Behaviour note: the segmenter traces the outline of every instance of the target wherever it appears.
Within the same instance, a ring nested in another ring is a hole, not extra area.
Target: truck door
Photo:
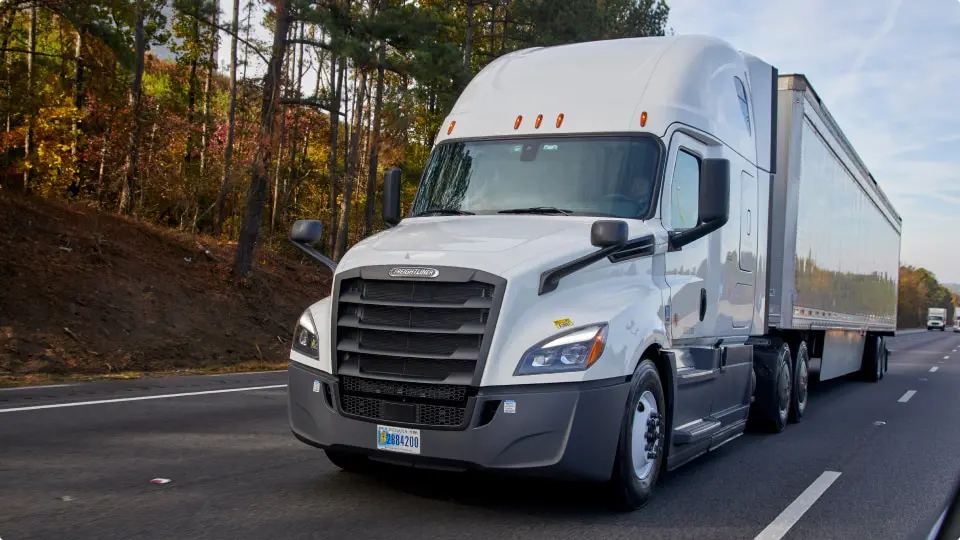
[[[665,274],[670,296],[669,301],[668,331],[675,346],[704,336],[710,300],[718,297],[715,291],[707,290],[719,286],[719,276],[710,276],[710,234],[677,250],[665,253]],[[661,200],[661,219],[666,231],[681,231],[694,227],[698,220],[700,169],[707,150],[705,145],[682,133],[674,133],[671,142]]]

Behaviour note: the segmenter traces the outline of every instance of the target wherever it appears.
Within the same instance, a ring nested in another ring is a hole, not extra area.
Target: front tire
[[[651,498],[664,461],[667,424],[667,415],[664,392],[657,368],[652,360],[643,359],[635,370],[632,386],[623,418],[621,432],[609,487],[613,503],[618,508],[625,511],[632,511],[644,507]]]
[[[806,342],[802,341],[794,348],[793,355],[794,359],[793,374],[793,390],[791,394],[789,420],[794,423],[797,423],[801,421],[807,405],[808,399],[809,371],[809,354]]]

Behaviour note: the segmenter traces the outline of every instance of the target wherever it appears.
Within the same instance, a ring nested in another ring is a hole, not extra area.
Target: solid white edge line
[[[930,368],[929,372],[936,372],[938,370],[938,366],[934,366]]]
[[[754,540],[778,540],[784,537],[787,533],[837,479],[842,473],[833,471],[825,471],[766,527],[756,536]]]
[[[283,388],[287,386],[286,384],[213,390],[182,393],[155,395],[89,401],[64,403],[22,407],[0,409],[0,413],[18,412],[47,409],[72,407],[101,404],[161,399],[237,392]]]
[[[916,390],[907,390],[898,400],[898,402],[902,403],[906,403],[907,402],[916,394]]]

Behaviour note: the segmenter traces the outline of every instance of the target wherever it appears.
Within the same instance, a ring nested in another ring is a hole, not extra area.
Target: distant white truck
[[[944,331],[947,324],[947,310],[944,308],[928,308],[927,326],[927,330],[937,330]]]
[[[322,237],[320,221],[297,221],[290,238],[300,249],[333,268],[332,290],[303,313],[296,328],[289,371],[289,423],[297,439],[324,450],[333,463],[348,470],[373,460],[424,468],[496,470],[607,482],[618,504],[635,509],[649,500],[661,471],[673,469],[742,435],[749,419],[773,433],[805,416],[811,365],[827,380],[855,372],[877,382],[887,369],[886,337],[895,334],[901,220],[804,75],[779,75],[774,67],[719,40],[698,35],[601,41],[519,51],[495,60],[473,79],[443,123],[408,215],[400,214],[400,170],[390,170],[384,180],[383,217],[389,228],[353,246],[336,265],[316,250]]]

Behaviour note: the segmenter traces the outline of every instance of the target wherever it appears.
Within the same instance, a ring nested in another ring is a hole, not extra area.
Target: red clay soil
[[[208,369],[285,362],[295,320],[306,306],[329,293],[329,272],[305,260],[261,249],[254,278],[239,286],[230,274],[234,246],[149,225],[84,207],[13,195],[0,190],[0,386],[28,378],[144,372]],[[204,255],[197,241],[210,250],[211,256]]]

